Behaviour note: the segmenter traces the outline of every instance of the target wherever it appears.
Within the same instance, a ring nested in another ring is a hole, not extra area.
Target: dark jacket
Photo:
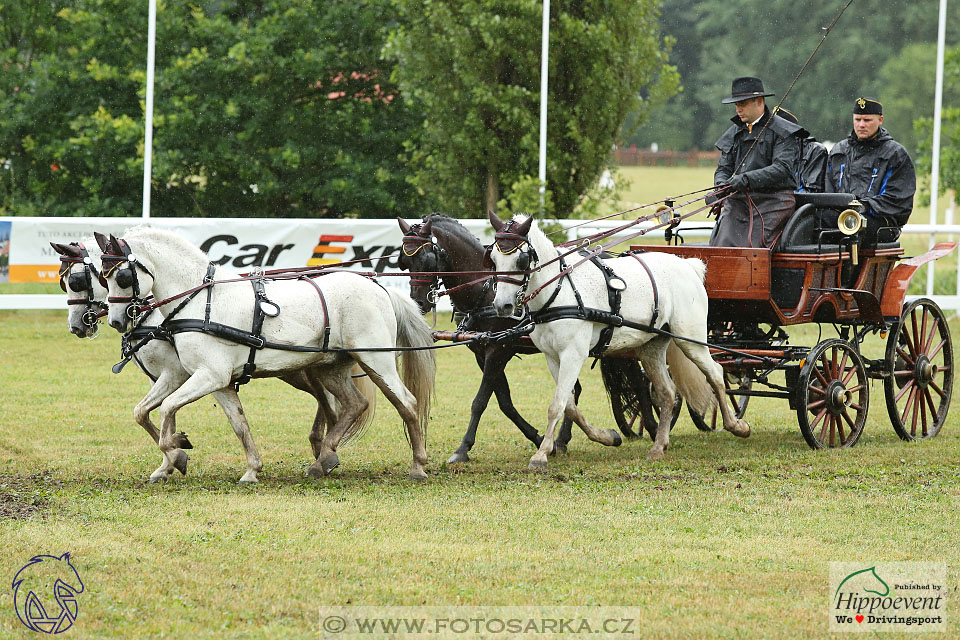
[[[804,129],[780,117],[771,114],[769,108],[765,108],[764,114],[749,133],[747,127],[736,115],[731,119],[734,123],[715,144],[721,153],[713,184],[719,184],[736,174],[745,174],[751,191],[770,193],[785,190],[793,191],[798,187],[797,178],[800,162],[800,140],[808,135]],[[755,140],[757,145],[750,151]],[[746,160],[740,163],[746,155]]]
[[[827,162],[827,149],[813,137],[807,137],[801,142],[802,148],[802,156],[799,177],[798,191],[818,193],[824,192],[825,178]]]
[[[906,223],[911,213],[916,186],[915,170],[911,159],[904,147],[895,141],[884,128],[880,128],[876,136],[868,140],[859,140],[853,132],[845,139],[840,141],[831,149],[828,160],[826,187],[828,192],[853,193],[865,206],[865,213],[870,217],[886,218],[902,226]]]

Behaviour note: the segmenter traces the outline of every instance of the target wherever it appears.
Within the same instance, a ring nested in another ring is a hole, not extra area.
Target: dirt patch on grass
[[[51,492],[55,492],[62,483],[54,480],[47,474],[40,473],[28,476],[10,475],[0,475],[0,519],[25,520],[38,515],[42,517],[48,505],[48,497]]]

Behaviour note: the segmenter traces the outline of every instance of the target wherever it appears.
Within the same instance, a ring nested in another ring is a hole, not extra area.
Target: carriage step
[[[863,361],[866,367],[868,377],[876,379],[882,379],[889,378],[891,374],[891,370],[889,365],[885,359],[877,359],[873,360],[865,359]]]

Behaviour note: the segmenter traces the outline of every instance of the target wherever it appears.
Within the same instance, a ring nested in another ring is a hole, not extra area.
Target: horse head
[[[397,218],[400,227],[404,234],[398,265],[401,269],[409,271],[414,274],[424,275],[410,275],[410,297],[416,302],[422,313],[432,310],[436,303],[435,292],[438,287],[439,278],[435,273],[448,270],[449,266],[445,251],[433,242],[432,233],[433,220],[428,217],[422,223],[411,225],[401,218]]]
[[[79,338],[96,336],[99,324],[99,316],[105,308],[106,288],[101,282],[100,274],[94,263],[96,255],[91,255],[83,242],[73,242],[68,244],[50,243],[52,248],[60,255],[59,283],[61,288],[68,296],[67,304],[69,308],[68,323],[71,332]]]
[[[530,276],[529,272],[531,265],[537,262],[537,255],[530,244],[528,236],[534,220],[532,217],[516,216],[506,223],[502,221],[491,210],[488,215],[492,226],[496,232],[494,242],[488,250],[484,264],[488,268],[492,268],[498,273],[495,277],[496,289],[493,305],[499,317],[510,317],[523,307],[523,299]],[[520,274],[524,277],[520,279],[511,276]]]
[[[84,591],[84,586],[77,571],[70,561],[69,552],[58,557],[46,555],[35,556],[15,576],[12,586],[14,594],[16,612],[21,622],[31,630],[47,633],[59,633],[70,627],[78,615],[77,595]]]
[[[140,308],[152,290],[154,279],[152,272],[137,258],[126,241],[112,234],[108,237],[95,232],[96,239],[103,252],[101,259],[101,275],[108,292],[108,324],[119,332],[124,334],[130,327],[131,322],[135,319]]]

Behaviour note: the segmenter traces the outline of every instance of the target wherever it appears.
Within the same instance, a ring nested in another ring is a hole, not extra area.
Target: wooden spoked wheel
[[[713,431],[717,430],[718,416],[722,420],[719,409],[715,408],[705,417],[688,405],[688,412],[695,426],[702,431]],[[724,383],[726,389],[750,390],[752,386],[752,376],[750,371],[736,372],[724,371]],[[748,395],[735,395],[728,398],[732,403],[736,417],[741,418],[745,415],[749,399]]]
[[[885,398],[890,419],[896,432],[901,439],[908,441],[931,438],[937,435],[946,420],[951,398],[954,378],[952,342],[948,325],[939,306],[931,300],[922,298],[912,302],[905,307],[899,323],[888,336],[885,360],[891,375],[884,378]]]
[[[654,399],[653,386],[637,363],[636,370],[629,366],[631,381],[629,398],[625,399],[623,394],[615,392],[610,392],[611,409],[617,424],[623,434],[629,438],[636,438],[634,430],[641,435],[644,428],[653,440],[655,438],[656,428],[659,420],[660,410]],[[674,412],[671,429],[677,421],[682,404],[682,397],[677,394],[674,406]]]
[[[819,449],[853,446],[861,436],[869,408],[869,387],[866,367],[854,347],[847,342],[839,339],[831,339],[820,343],[809,352],[801,369],[796,392],[796,410],[801,431],[810,448]]]

